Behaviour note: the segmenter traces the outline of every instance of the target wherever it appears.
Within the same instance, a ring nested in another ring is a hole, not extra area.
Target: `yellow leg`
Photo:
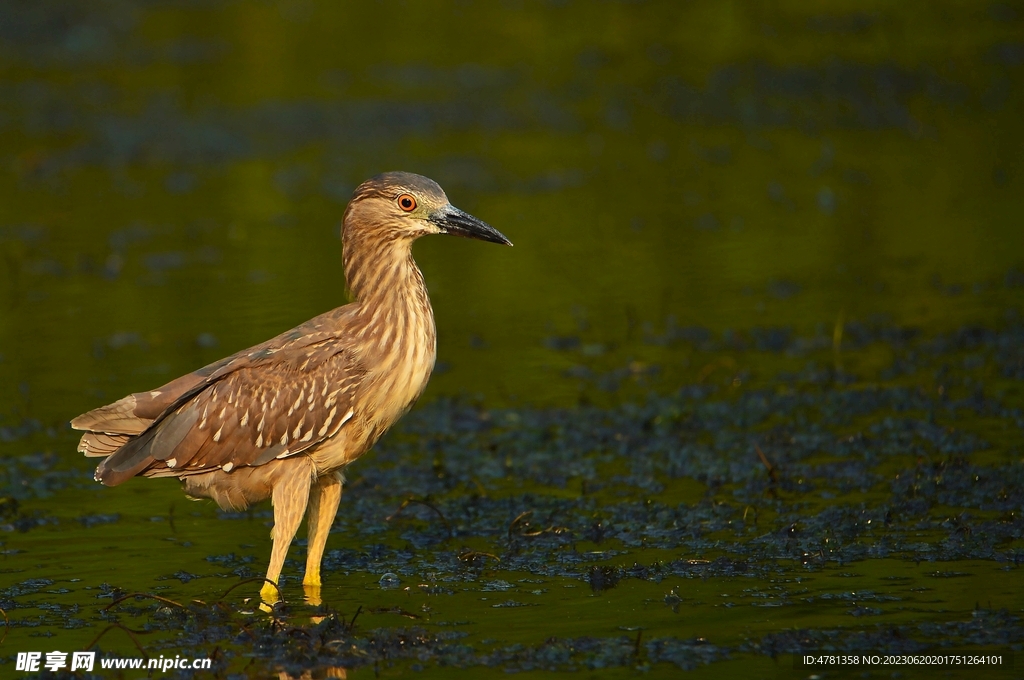
[[[341,496],[343,479],[340,473],[334,473],[320,478],[310,493],[308,520],[308,549],[305,576],[303,581],[304,587],[317,588],[321,587],[320,566],[328,535],[337,511]]]
[[[285,468],[281,477],[275,481],[272,496],[274,511],[274,526],[271,534],[273,545],[271,557],[266,579],[277,585],[288,549],[306,510],[311,482],[310,465],[298,460]],[[274,604],[279,598],[279,590],[269,583],[265,583],[259,594],[265,603]]]

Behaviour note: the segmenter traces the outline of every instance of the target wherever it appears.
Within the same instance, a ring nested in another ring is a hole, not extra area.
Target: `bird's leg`
[[[325,545],[338,508],[342,492],[342,478],[340,473],[333,473],[320,478],[310,491],[309,508],[307,515],[308,531],[308,543],[306,569],[303,584],[306,590],[307,599],[319,601],[319,589],[321,585],[320,568]]]
[[[289,546],[295,535],[307,507],[310,486],[312,481],[309,465],[294,464],[286,467],[285,472],[273,487],[272,500],[274,511],[274,526],[271,534],[273,541],[272,553],[266,577],[268,581],[277,584]],[[279,598],[279,590],[270,583],[265,583],[260,592],[262,600],[273,605]]]

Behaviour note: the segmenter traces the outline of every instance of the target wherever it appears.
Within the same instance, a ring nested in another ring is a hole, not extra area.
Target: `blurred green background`
[[[616,2],[548,1],[317,2],[23,1],[0,3],[0,421],[10,435],[0,445],[5,457],[43,450],[65,467],[86,473],[65,422],[82,411],[168,380],[346,302],[338,228],[344,206],[357,183],[384,170],[408,170],[437,179],[453,203],[494,225],[515,243],[513,250],[455,239],[428,238],[415,246],[438,318],[439,366],[423,400],[468,393],[491,407],[519,404],[543,407],[618,397],[588,394],[571,369],[661,366],[664,387],[706,378],[708,361],[689,361],[689,349],[649,342],[667,328],[702,327],[714,334],[770,327],[830,339],[850,321],[879,320],[936,334],[970,323],[994,326],[1019,317],[1024,259],[1024,5],[1019,2]],[[63,502],[98,509],[127,502],[115,490]],[[159,483],[144,492],[169,503],[179,492]]]
[[[324,3],[6,2],[0,14],[0,130],[3,388],[5,401],[18,403],[17,384],[29,385],[47,423],[171,377],[269,336],[345,301],[337,225],[352,188],[368,176],[395,168],[438,179],[454,203],[499,227],[517,244],[512,251],[447,239],[427,239],[416,247],[437,313],[442,367],[426,396],[463,391],[544,403],[574,398],[570,388],[551,384],[565,360],[545,348],[545,337],[585,332],[585,342],[632,357],[644,322],[659,330],[667,318],[712,329],[791,326],[802,332],[883,313],[897,323],[939,328],[1000,317],[1006,273],[1022,262],[1022,19],[1019,5],[966,2],[914,3]]]

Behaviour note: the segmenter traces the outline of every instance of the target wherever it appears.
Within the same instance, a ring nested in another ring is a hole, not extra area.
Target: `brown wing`
[[[96,480],[113,486],[135,475],[181,475],[242,465],[260,465],[276,458],[296,454],[334,435],[352,414],[349,401],[364,372],[346,349],[346,311],[344,307],[320,316],[271,340],[210,365],[151,392],[137,393],[72,420],[74,428],[88,430],[78,448],[88,455],[110,455],[97,467]]]
[[[174,413],[175,423],[189,423],[189,428],[178,444],[153,447],[151,455],[175,474],[204,471],[217,467],[227,470],[246,465],[258,466],[275,459],[297,454],[333,436],[353,416],[352,395],[362,376],[345,353],[331,357],[313,370],[299,372],[285,365],[273,370],[242,369],[198,394]]]

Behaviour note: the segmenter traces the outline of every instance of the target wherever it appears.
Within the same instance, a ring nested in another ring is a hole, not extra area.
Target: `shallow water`
[[[11,3],[0,7],[0,604],[10,619],[0,663],[11,666],[18,651],[82,650],[116,620],[153,656],[211,656],[222,677],[348,668],[350,677],[408,674],[594,671],[604,676],[809,676],[792,658],[807,653],[1019,652],[1022,643],[1024,295],[1023,8],[1019,3],[863,5],[681,3],[110,3]],[[416,245],[439,325],[439,366],[420,405],[366,457],[353,465],[328,550],[322,606],[303,603],[301,540],[284,572],[286,606],[272,618],[251,611],[257,583],[228,588],[265,571],[270,507],[235,515],[186,500],[171,481],[136,480],[114,489],[96,488],[66,421],[80,412],[168,380],[345,302],[337,226],[353,186],[390,168],[420,172],[438,180],[454,203],[501,229],[516,247],[431,237]],[[121,657],[139,653],[129,634],[115,627],[93,647]],[[1012,678],[1011,669],[986,667],[952,675]],[[138,591],[179,603],[143,599],[111,602]]]

